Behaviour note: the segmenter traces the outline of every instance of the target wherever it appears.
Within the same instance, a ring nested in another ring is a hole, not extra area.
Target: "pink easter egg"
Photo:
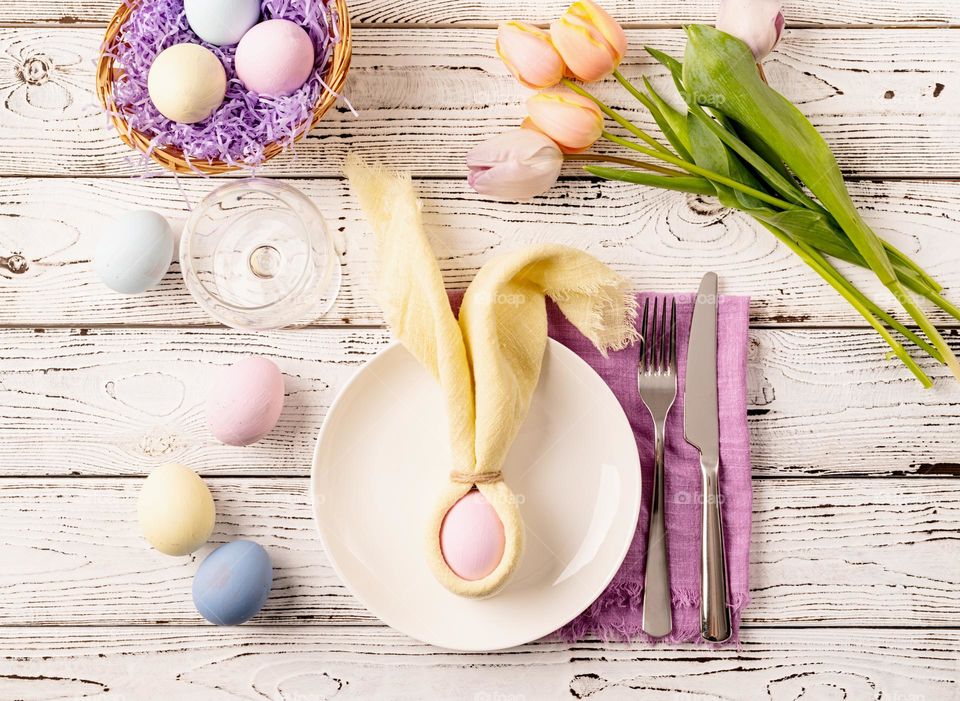
[[[240,40],[235,56],[235,68],[238,76],[248,90],[267,96],[277,97],[291,94],[304,84],[313,70],[315,57],[313,41],[302,27],[288,20],[275,19],[262,22],[251,28]]]
[[[455,574],[465,580],[472,581],[481,579],[493,572],[502,559],[505,546],[504,527],[495,509],[479,491],[472,490],[453,505],[445,516],[441,526],[440,535],[441,552],[446,563]]]
[[[283,377],[278,367],[268,359],[257,356],[250,356],[218,372],[207,399],[207,420],[210,430],[217,439],[228,445],[243,446],[257,442],[273,429],[280,417],[284,401],[284,384]]]

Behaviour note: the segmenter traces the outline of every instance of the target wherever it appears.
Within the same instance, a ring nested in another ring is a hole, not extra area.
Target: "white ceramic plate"
[[[550,340],[531,410],[504,464],[505,479],[520,499],[527,543],[518,569],[500,594],[484,600],[465,599],[449,593],[432,577],[424,551],[425,524],[450,468],[445,415],[438,384],[400,344],[390,345],[354,375],[332,406],[319,435],[311,478],[314,510],[320,534],[335,571],[363,604],[385,623],[421,641],[456,650],[485,651],[516,646],[545,636],[577,616],[597,598],[620,567],[635,532],[640,502],[640,468],[634,436],[620,404],[602,379],[578,355]]]

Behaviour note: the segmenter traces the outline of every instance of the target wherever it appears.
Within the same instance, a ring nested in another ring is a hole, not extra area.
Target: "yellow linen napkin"
[[[409,176],[366,166],[358,157],[351,155],[344,170],[375,234],[378,265],[378,296],[387,324],[398,339],[437,379],[445,396],[452,464],[448,483],[430,520],[426,534],[429,562],[439,581],[456,595],[486,597],[501,589],[518,564],[523,545],[523,527],[516,498],[504,481],[500,467],[527,414],[534,389],[538,383],[547,340],[546,297],[553,299],[567,318],[601,351],[621,349],[636,340],[636,303],[626,279],[582,251],[555,244],[534,245],[500,255],[482,267],[464,295],[458,321],[453,315],[440,271],[423,227],[420,205]],[[480,580],[463,580],[446,565],[441,551],[439,533],[448,510],[475,486],[492,505],[504,526],[505,550],[498,567]]]

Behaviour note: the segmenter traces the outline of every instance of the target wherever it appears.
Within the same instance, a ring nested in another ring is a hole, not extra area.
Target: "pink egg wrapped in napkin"
[[[257,356],[251,356],[220,370],[210,392],[207,403],[207,419],[210,430],[217,439],[228,445],[243,446],[257,442],[274,428],[282,411],[284,400],[284,384],[283,377],[278,367],[268,359]]]
[[[464,580],[473,581],[482,579],[494,571],[502,559],[505,547],[504,527],[495,509],[479,491],[472,490],[453,505],[444,518],[440,532],[441,550],[444,560],[453,572]]]

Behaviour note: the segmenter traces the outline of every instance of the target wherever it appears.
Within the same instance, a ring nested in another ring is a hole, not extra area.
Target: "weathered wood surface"
[[[276,159],[263,170],[273,175],[338,176],[346,153],[351,150],[390,166],[410,169],[420,175],[463,177],[463,155],[477,142],[521,123],[527,93],[508,73],[494,52],[495,30],[474,29],[371,29],[355,32],[354,57],[345,92],[360,113],[356,118],[341,104],[324,119],[292,154]],[[853,29],[807,30],[794,30],[766,65],[768,79],[798,105],[823,132],[847,173],[865,177],[957,177],[960,173],[960,152],[954,147],[960,124],[960,32],[944,29],[861,30]],[[6,97],[0,106],[0,175],[130,175],[144,172],[142,162],[109,130],[94,97],[93,67],[103,33],[97,29],[0,29],[0,76]],[[669,81],[664,69],[644,54],[642,47],[649,44],[679,54],[685,42],[679,29],[630,30],[631,51],[622,69],[630,78],[649,74],[666,91]],[[595,91],[655,132],[655,126],[618,85],[608,80]]]
[[[568,1],[350,0],[357,44],[347,93],[362,114],[356,119],[339,105],[292,157],[271,163],[266,174],[291,177],[323,209],[343,258],[344,293],[322,328],[247,335],[214,326],[185,293],[176,264],[158,290],[133,298],[116,297],[96,281],[89,265],[98,234],[118,212],[147,206],[182,221],[187,206],[172,179],[125,180],[143,169],[105,125],[93,97],[93,61],[104,25],[120,0],[10,0],[0,6],[0,256],[22,251],[31,267],[20,277],[0,272],[0,698],[231,699],[469,698],[483,700],[674,698],[930,701],[960,697],[960,596],[957,384],[935,368],[936,389],[925,393],[899,365],[882,362],[880,341],[818,279],[746,219],[681,195],[586,179],[572,166],[550,194],[529,203],[490,203],[473,194],[463,181],[463,155],[474,143],[519,123],[526,93],[506,73],[493,51],[494,25],[503,18],[550,21]],[[460,655],[437,650],[378,625],[335,576],[314,533],[306,479],[317,429],[344,381],[388,339],[381,322],[371,291],[371,239],[338,171],[348,150],[420,175],[426,219],[449,286],[462,286],[496,252],[534,241],[557,241],[589,250],[645,289],[690,291],[704,269],[718,270],[727,291],[753,295],[748,399],[756,494],[751,571],[752,594],[741,651],[591,642],[573,645],[543,641],[495,655]],[[787,39],[767,64],[768,75],[821,129],[856,182],[851,187],[868,220],[941,279],[953,299],[960,299],[960,33],[955,29],[891,29],[960,25],[959,5],[949,0],[870,0],[824,4],[789,0]],[[197,618],[188,593],[197,558],[168,558],[150,550],[135,528],[137,476],[171,459],[186,462],[207,474],[221,514],[214,541],[250,536],[267,545],[277,565],[277,585],[261,617],[240,629],[212,629]],[[204,427],[203,402],[210,369],[247,353],[272,356],[286,373],[287,406],[277,430],[257,446],[236,450],[216,443]],[[715,0],[603,1],[631,30],[626,72],[667,86],[664,74],[641,55],[644,43],[681,52],[683,22],[713,20]],[[185,179],[183,190],[194,204],[220,180]],[[598,90],[619,107],[629,106],[611,85]]]
[[[385,699],[400,701],[471,699],[478,701],[589,699],[600,701],[634,698],[765,699],[772,701],[819,701],[831,699],[945,701],[956,698],[960,681],[956,661],[960,651],[960,635],[957,631],[743,630],[741,650],[706,651],[692,646],[643,648],[628,644],[537,642],[497,655],[450,653],[415,641],[380,627],[246,627],[238,629],[159,627],[0,629],[0,696],[34,701],[93,696],[104,701],[157,698],[185,701],[224,701],[231,699],[290,701]]]
[[[521,19],[540,23],[552,21],[569,4],[568,0],[545,0],[534,3],[521,0],[474,0],[467,2],[400,0],[350,0],[349,7],[354,24],[475,25],[493,25],[505,19]],[[866,0],[862,2],[817,3],[806,0],[791,0],[783,4],[789,26],[924,26],[960,23],[960,13],[952,0]],[[120,0],[8,0],[0,6],[0,24],[47,25],[100,25],[106,23],[120,4]],[[602,5],[622,23],[634,26],[676,26],[689,22],[712,22],[716,14],[716,0],[666,0],[642,3],[631,0],[605,0]]]
[[[705,269],[720,273],[723,292],[751,295],[754,324],[866,325],[853,309],[795,256],[744,215],[722,209],[714,200],[612,182],[565,181],[541,198],[525,203],[491,202],[471,191],[464,180],[426,180],[417,183],[424,202],[425,219],[449,287],[465,287],[481,265],[499,252],[530,243],[548,241],[570,245],[588,251],[634,280],[639,290],[693,291]],[[188,295],[175,264],[159,288],[135,297],[120,296],[101,284],[91,268],[96,243],[115,215],[137,208],[149,207],[169,217],[179,229],[188,214],[184,195],[195,205],[222,180],[185,179],[181,190],[172,179],[0,178],[0,256],[22,252],[31,268],[17,276],[0,267],[0,326],[25,326],[130,324],[143,325],[215,325]],[[883,235],[913,256],[946,286],[947,296],[960,303],[960,182],[924,181],[853,182],[852,189],[868,220]],[[344,180],[296,180],[290,182],[310,196],[325,215],[342,257],[343,285],[339,300],[322,325],[366,325],[383,323],[373,292],[374,260],[372,236]],[[880,302],[896,307],[870,273],[859,271],[852,277]]]
[[[0,480],[0,541],[5,563],[0,573],[0,625],[118,625],[172,623],[191,625],[202,623],[192,604],[190,585],[198,563],[217,543],[241,537],[254,539],[269,550],[275,568],[272,594],[254,624],[305,622],[377,623],[345,589],[329,565],[314,527],[306,478],[208,479],[218,510],[218,523],[211,543],[190,557],[172,558],[151,550],[136,528],[136,501],[140,479]],[[756,480],[751,561],[752,602],[744,614],[745,623],[769,626],[953,626],[960,614],[960,562],[955,555],[960,542],[960,491],[951,480],[766,480]]]
[[[390,340],[385,330],[320,329],[251,334],[223,330],[119,329],[6,329],[0,336],[0,476],[65,476],[142,475],[163,462],[183,462],[208,475],[308,475],[317,432],[332,401],[358,367]],[[839,476],[956,475],[959,386],[940,369],[930,368],[939,377],[936,388],[925,392],[898,364],[883,362],[878,341],[871,330],[819,330],[756,329],[752,332],[749,362],[748,395],[754,474],[759,477],[835,475]],[[204,404],[213,367],[227,364],[251,352],[273,358],[285,373],[287,400],[278,427],[257,445],[239,449],[219,444],[206,429]]]

